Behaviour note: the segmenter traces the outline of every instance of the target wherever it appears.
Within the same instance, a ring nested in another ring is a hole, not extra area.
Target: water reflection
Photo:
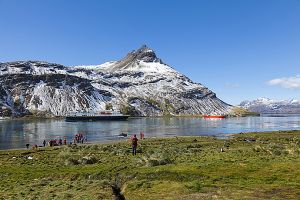
[[[146,137],[155,137],[180,135],[184,136],[193,135],[213,135],[255,131],[253,132],[262,131],[300,129],[300,116],[286,116],[282,117],[249,117],[237,118],[215,119],[189,118],[134,118],[127,121],[80,122],[66,122],[63,120],[0,120],[0,149],[19,148],[23,148],[26,143],[41,145],[43,140],[57,139],[66,137],[68,142],[72,141],[73,138],[76,133],[82,133],[87,137],[88,141],[100,141],[115,140],[119,139],[118,134],[122,133],[135,134],[143,131]]]

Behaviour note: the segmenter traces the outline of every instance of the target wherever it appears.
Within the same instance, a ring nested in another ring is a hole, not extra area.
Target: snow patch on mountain
[[[75,69],[83,69],[90,70],[94,70],[96,71],[105,69],[109,68],[117,62],[118,61],[111,61],[98,65],[84,65],[74,66]]]

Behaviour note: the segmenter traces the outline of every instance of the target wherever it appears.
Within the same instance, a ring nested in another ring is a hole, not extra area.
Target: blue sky
[[[300,0],[180,0],[150,0],[108,0],[104,1],[82,0],[75,1],[59,0],[0,0],[0,62],[20,60],[40,60],[69,65],[100,64],[106,61],[121,59],[130,51],[139,48],[143,43],[155,50],[157,55],[165,62],[189,77],[194,81],[203,84],[215,92],[219,98],[231,104],[237,104],[244,99],[255,99],[259,97],[267,97],[277,99],[300,99]]]

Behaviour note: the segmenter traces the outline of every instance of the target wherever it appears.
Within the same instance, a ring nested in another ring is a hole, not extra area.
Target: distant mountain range
[[[259,99],[251,101],[245,101],[241,102],[239,106],[243,108],[253,112],[264,113],[289,113],[293,114],[296,113],[300,113],[300,101],[298,100],[283,100],[277,101],[279,100],[274,100],[266,98],[259,98]]]
[[[156,56],[155,52],[146,46],[142,47],[129,53],[122,60],[107,62],[100,65],[67,67],[59,64],[37,61],[23,61],[0,63],[0,116],[11,116],[15,117],[28,115],[43,116],[64,116],[71,112],[95,112],[110,108],[119,109],[123,112],[135,116],[189,115],[210,114],[218,115],[231,113],[233,106],[230,105],[217,98],[215,93],[198,83],[193,82],[187,77],[173,69]]]

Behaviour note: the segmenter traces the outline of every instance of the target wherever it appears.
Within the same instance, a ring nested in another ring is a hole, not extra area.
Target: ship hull
[[[213,119],[222,119],[226,117],[222,115],[204,115],[203,117],[206,119],[212,118]]]
[[[127,120],[129,116],[127,115],[124,115],[120,116],[67,116],[65,117],[65,121],[71,122],[80,121],[118,121]]]

